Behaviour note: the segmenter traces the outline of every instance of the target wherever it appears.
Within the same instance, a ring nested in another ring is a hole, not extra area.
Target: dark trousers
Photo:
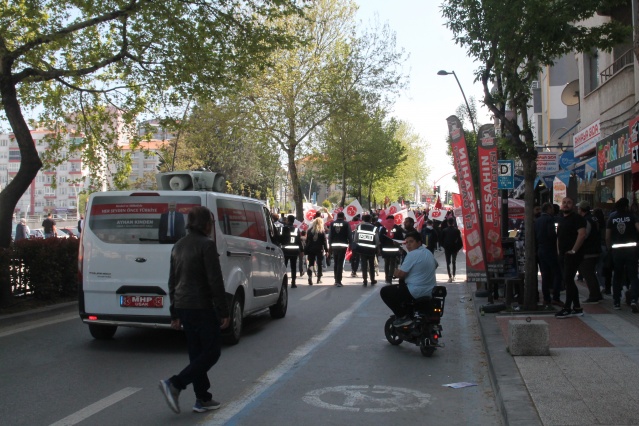
[[[365,255],[361,254],[362,274],[364,283],[367,283],[368,275],[370,272],[371,283],[376,283],[375,276],[375,268],[374,264],[375,260],[375,255]]]
[[[308,266],[307,273],[309,277],[309,283],[312,279],[312,273],[313,275],[312,269],[317,262],[317,277],[318,279],[322,277],[323,260],[324,256],[322,252],[318,254],[307,254],[308,260]]]
[[[336,283],[342,283],[343,270],[346,252],[346,248],[341,249],[332,249],[333,260],[334,264],[334,275]]]
[[[297,263],[299,255],[285,255],[285,266],[288,267],[288,264],[290,260],[291,268],[291,284],[295,284],[296,282],[297,268]]]
[[[598,255],[597,257],[584,257],[580,264],[578,269],[580,274],[586,282],[589,290],[589,295],[588,299],[594,300],[598,300],[602,299],[602,296],[598,280],[596,274],[596,268],[598,259]]]
[[[578,290],[575,281],[575,276],[579,266],[583,258],[583,255],[575,254],[566,254],[561,254],[559,258],[560,262],[563,266],[563,281],[566,291],[566,300],[563,308],[570,310],[572,308],[580,308],[580,303]]]
[[[458,252],[459,251],[455,250],[444,248],[445,253],[445,257],[448,275],[449,275],[449,279],[456,276],[456,259]],[[452,275],[451,272],[451,260],[452,262]]]
[[[401,283],[398,285],[391,285],[385,286],[380,290],[380,295],[385,304],[392,310],[396,317],[401,317],[405,316],[409,313],[408,309],[404,305],[405,303],[415,299],[413,297],[410,293],[406,285]]]
[[[630,283],[631,297],[631,301],[637,301],[639,290],[639,283],[637,271],[637,256],[635,251],[635,247],[629,247],[627,248],[613,248],[611,252],[614,266],[613,279],[613,295],[614,303],[620,303],[621,293],[625,276],[625,281]]]
[[[391,283],[394,272],[397,267],[398,255],[393,255],[391,256],[383,256],[384,262],[385,282]]]
[[[210,401],[213,395],[208,392],[210,385],[207,372],[219,359],[221,352],[221,342],[220,323],[214,308],[209,309],[176,309],[175,311],[183,327],[187,340],[190,364],[177,375],[170,378],[171,383],[178,389],[183,390],[192,382],[196,398],[202,401]]]
[[[351,267],[351,271],[355,274],[358,270],[360,262],[360,256],[358,253],[352,252],[351,255],[350,261]]]
[[[545,248],[539,247],[538,252],[539,270],[540,268],[542,283],[542,291],[544,302],[548,305],[551,301],[551,290],[552,292],[552,300],[560,300],[561,285],[562,279],[561,270],[556,252],[556,248]]]

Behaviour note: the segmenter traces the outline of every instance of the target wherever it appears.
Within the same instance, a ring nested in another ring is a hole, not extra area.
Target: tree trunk
[[[303,196],[297,171],[295,161],[295,156],[294,149],[290,148],[287,152],[288,160],[288,167],[291,179],[291,184],[293,191],[293,195],[295,206],[296,214],[296,218],[301,221],[304,221],[303,200]]]
[[[346,174],[345,167],[344,170],[342,172],[342,196],[340,205],[341,207],[345,207],[346,195]]]
[[[11,242],[12,220],[15,208],[22,195],[26,192],[42,166],[36,147],[27,124],[23,117],[17,97],[17,93],[9,73],[3,72],[0,76],[0,93],[6,116],[12,129],[20,150],[21,160],[19,171],[10,183],[0,192],[0,247],[9,248]],[[11,301],[11,290],[8,271],[4,271],[0,275],[0,306],[5,306]]]

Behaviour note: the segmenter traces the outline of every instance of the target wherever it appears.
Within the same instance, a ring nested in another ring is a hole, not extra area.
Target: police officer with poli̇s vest
[[[611,253],[614,267],[613,284],[613,305],[614,309],[620,309],[620,299],[624,275],[630,283],[631,287],[631,303],[632,311],[636,313],[639,312],[637,301],[639,294],[639,281],[637,271],[637,242],[639,238],[639,222],[637,218],[629,209],[629,200],[624,197],[618,200],[615,204],[615,211],[610,214],[606,226],[606,246]]]
[[[291,265],[291,288],[296,288],[297,263],[297,259],[302,253],[302,244],[299,229],[294,226],[295,216],[288,215],[286,225],[282,228],[281,243],[281,247],[284,253],[285,259],[285,264],[287,267],[290,260]]]
[[[339,212],[337,215],[337,219],[331,224],[329,232],[329,242],[330,250],[332,254],[334,263],[335,286],[342,287],[342,277],[346,251],[351,242],[351,232],[349,224],[345,220],[345,216],[343,212]]]
[[[375,279],[375,270],[374,263],[379,244],[379,239],[376,226],[371,223],[371,216],[365,213],[362,217],[362,223],[359,224],[355,232],[354,242],[354,251],[360,255],[362,268],[363,286],[366,287],[368,283],[368,275],[370,272],[371,285],[374,285],[378,282]]]

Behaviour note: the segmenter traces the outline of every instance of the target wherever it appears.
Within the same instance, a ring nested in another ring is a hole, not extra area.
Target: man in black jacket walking
[[[187,340],[190,364],[179,373],[166,380],[161,380],[159,386],[170,408],[176,413],[180,412],[178,399],[180,392],[192,383],[196,398],[192,411],[203,412],[220,408],[220,403],[212,399],[207,371],[219,360],[221,352],[220,342],[221,336],[220,330],[228,327],[230,321],[222,273],[215,241],[209,238],[214,223],[210,209],[200,206],[192,208],[188,215],[188,234],[177,242],[172,249],[168,284],[170,301],[171,327],[177,330],[183,327]]]

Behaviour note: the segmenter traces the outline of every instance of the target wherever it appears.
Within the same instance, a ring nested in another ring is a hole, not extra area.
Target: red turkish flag
[[[442,204],[439,196],[437,196],[437,200],[434,207],[436,208],[434,209],[440,209],[442,208]]]

